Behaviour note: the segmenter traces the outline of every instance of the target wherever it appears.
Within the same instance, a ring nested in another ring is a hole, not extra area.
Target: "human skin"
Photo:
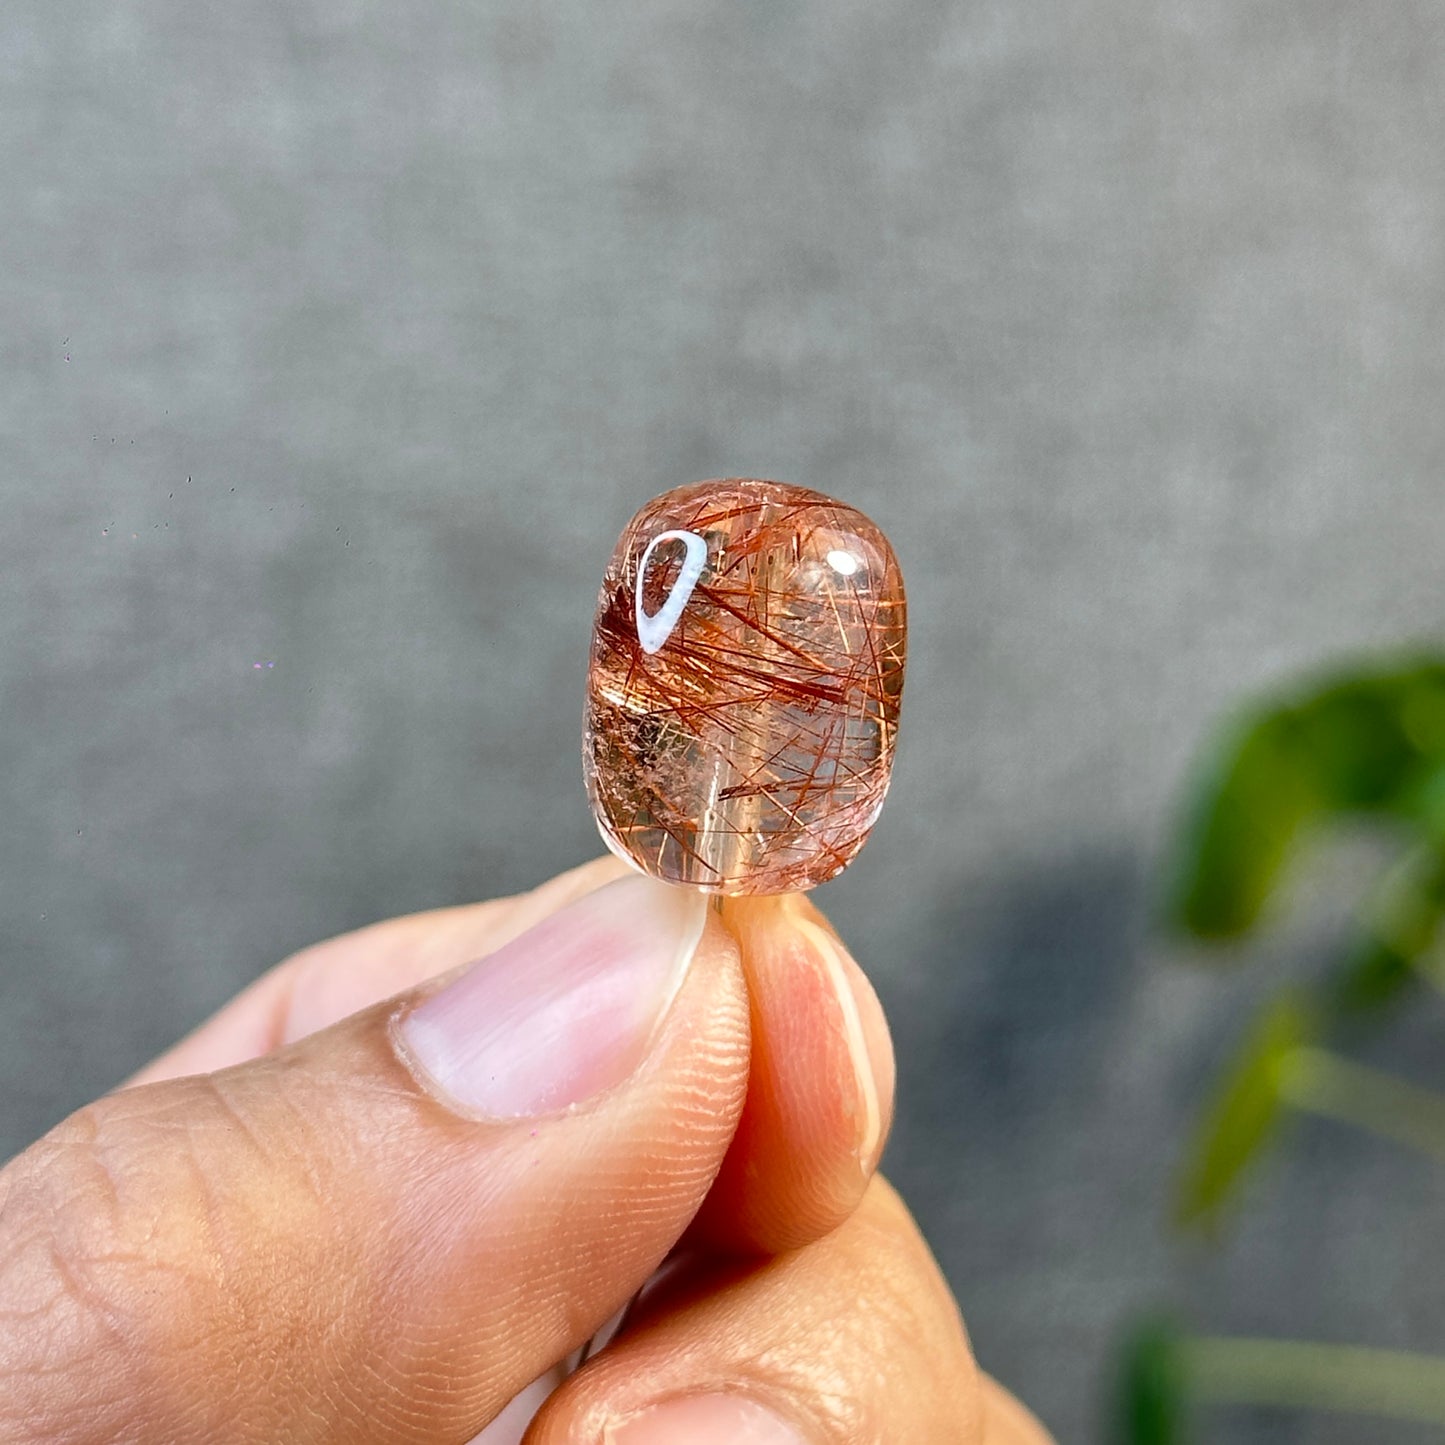
[[[281,964],[124,1087],[81,1110],[0,1170],[0,1439],[18,1445],[132,1441],[209,1442],[515,1442],[523,1426],[508,1402],[539,1377],[554,1388],[524,1434],[527,1445],[648,1445],[669,1440],[846,1445],[1048,1445],[1042,1426],[975,1366],[957,1308],[905,1206],[875,1172],[893,1109],[893,1054],[877,997],[819,913],[802,898],[706,905],[600,860],[519,897],[399,918],[307,949]],[[670,1259],[616,1338],[570,1377],[552,1370],[631,1298]]]

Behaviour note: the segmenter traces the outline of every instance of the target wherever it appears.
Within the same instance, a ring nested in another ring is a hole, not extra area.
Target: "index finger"
[[[880,1162],[892,1117],[895,1080],[894,1054],[885,1017],[872,985],[820,911],[803,895],[725,899],[721,915],[740,945],[752,1013],[753,1033],[747,1098],[732,1147],[693,1227],[691,1240],[726,1248],[774,1253],[799,1247],[832,1231],[856,1210]]]

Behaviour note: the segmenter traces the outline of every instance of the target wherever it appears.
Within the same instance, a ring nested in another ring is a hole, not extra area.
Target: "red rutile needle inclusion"
[[[819,493],[770,481],[733,478],[680,487],[650,502],[628,523],[604,576],[592,642],[584,741],[586,785],[607,846],[652,876],[722,894],[769,894],[807,889],[837,874],[861,849],[884,801],[893,754],[905,659],[905,596],[898,563],[883,533],[858,511]]]

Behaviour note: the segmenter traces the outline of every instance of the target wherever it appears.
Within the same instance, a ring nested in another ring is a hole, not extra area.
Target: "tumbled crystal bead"
[[[722,894],[769,894],[808,889],[835,875],[858,853],[878,815],[888,786],[904,672],[906,624],[904,587],[897,559],[882,532],[861,513],[820,493],[772,481],[732,478],[679,487],[646,504],[625,528],[604,576],[592,639],[584,735],[584,766],[589,794],[603,838],[613,851],[654,877]]]

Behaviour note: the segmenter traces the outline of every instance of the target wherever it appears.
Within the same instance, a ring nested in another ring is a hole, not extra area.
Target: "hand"
[[[515,899],[406,917],[311,947],[280,965],[123,1089],[76,1113],[0,1171],[0,1439],[9,1442],[443,1442],[516,1440],[542,1397],[528,1445],[649,1445],[655,1441],[1046,1445],[1043,1430],[975,1367],[952,1299],[903,1205],[873,1174],[892,1110],[893,1056],[877,998],[814,908],[801,899],[730,902],[722,915],[682,891],[629,879],[608,859]],[[612,1342],[570,1378],[555,1367],[613,1316],[669,1255],[673,1259]]]

